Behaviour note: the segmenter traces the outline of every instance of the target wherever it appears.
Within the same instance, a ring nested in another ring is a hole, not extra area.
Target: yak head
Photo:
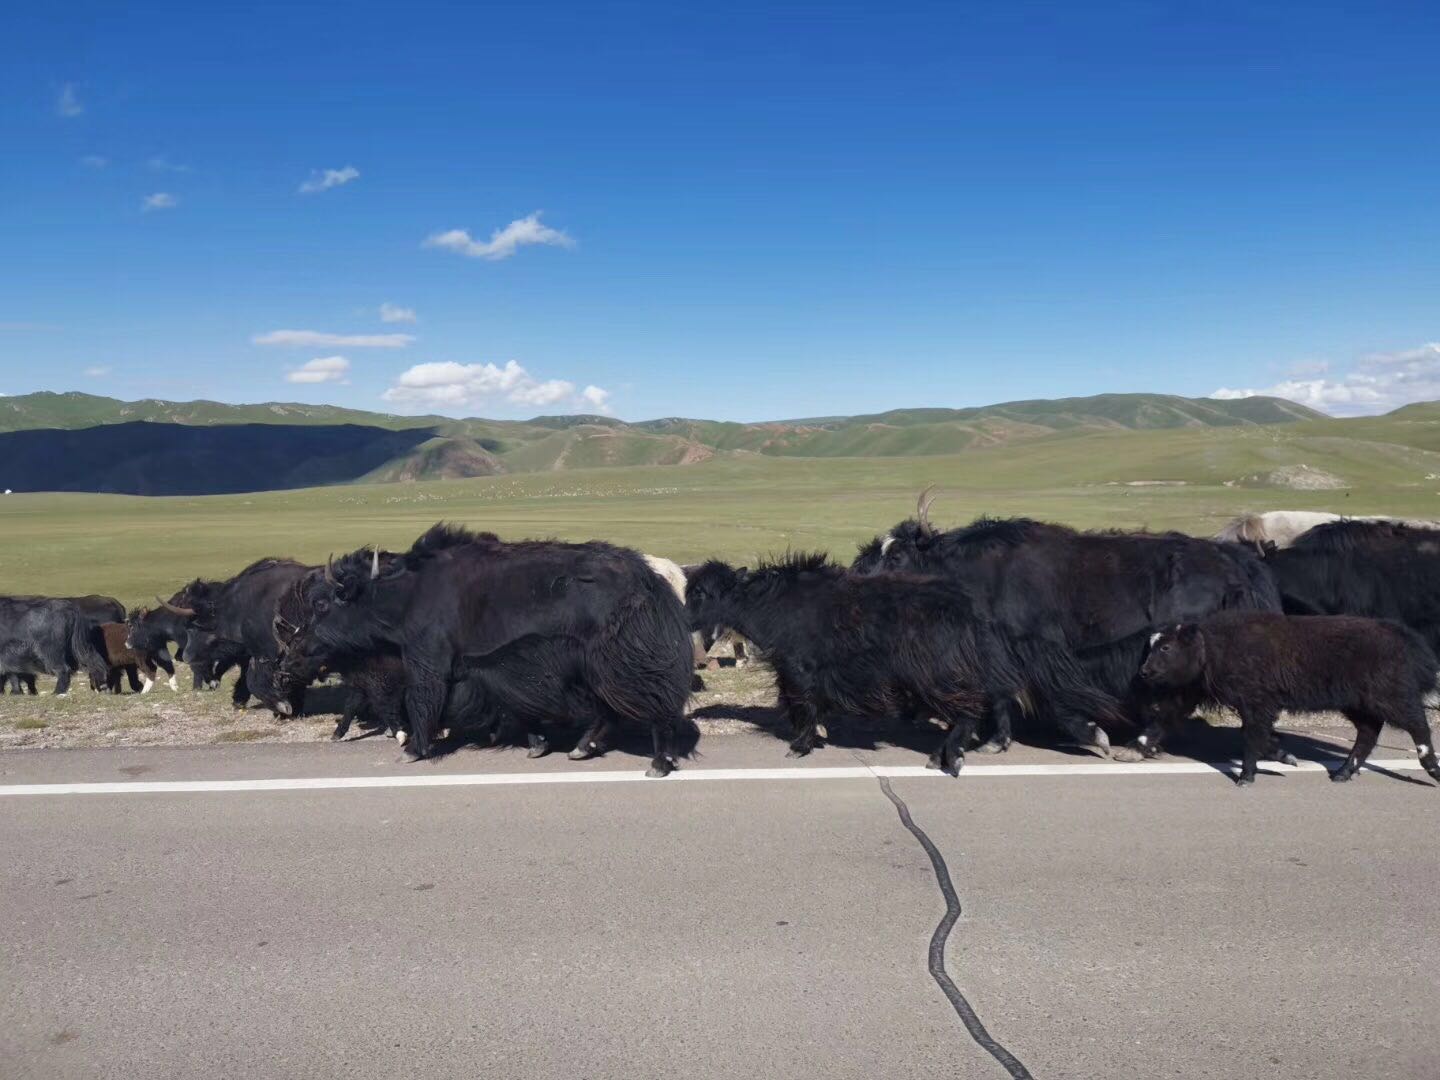
[[[187,632],[192,626],[200,625],[202,615],[214,619],[213,584],[196,579],[174,594],[169,601],[156,597],[156,608],[142,607],[130,612],[126,645],[134,651],[148,653],[161,651],[171,642],[183,642]]]
[[[933,484],[920,493],[917,503],[916,516],[896,524],[885,536],[877,536],[860,546],[850,568],[854,572],[865,574],[880,572],[912,571],[921,569],[927,552],[939,534],[929,520],[929,510],[936,496]]]
[[[1178,688],[1192,685],[1201,679],[1205,663],[1205,642],[1196,623],[1172,626],[1153,635],[1147,656],[1141,670],[1141,678],[1150,685],[1163,688]]]
[[[280,600],[272,626],[287,660],[293,657],[296,665],[322,665],[326,657],[341,653],[367,653],[398,616],[405,597],[393,585],[408,572],[402,557],[382,553],[378,548],[364,548],[338,558],[331,557],[323,569],[303,576]]]
[[[692,629],[708,631],[717,626],[729,626],[741,588],[748,575],[746,567],[735,568],[719,560],[711,560],[697,567],[687,568],[686,609]]]

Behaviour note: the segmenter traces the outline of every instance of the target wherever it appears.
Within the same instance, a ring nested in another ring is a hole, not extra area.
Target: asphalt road
[[[518,752],[472,751],[404,767],[389,743],[6,753],[0,759],[0,1077],[567,1077],[1006,1077],[1077,1077],[1432,1078],[1440,1074],[1440,975],[1433,949],[1440,918],[1439,791],[1408,769],[1333,786],[1321,773],[1275,769],[1242,791],[1216,771],[1095,770],[1090,759],[1021,748],[957,780],[915,774],[913,751],[824,749],[797,766],[765,736],[710,737],[674,779],[632,782],[644,760],[618,753],[598,762],[528,761]],[[940,959],[983,1031],[970,1031],[926,964],[931,940],[948,907],[922,836],[933,845],[963,909]],[[174,791],[167,782],[256,780],[407,786]],[[96,793],[16,794],[16,785],[150,784]],[[1377,758],[1414,759],[1388,731]],[[1026,766],[1059,766],[1048,775],[1017,775]]]

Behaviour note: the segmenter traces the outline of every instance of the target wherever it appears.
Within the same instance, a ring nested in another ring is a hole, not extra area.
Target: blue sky
[[[11,12],[0,48],[0,392],[78,389],[117,396],[329,402],[363,408],[509,417],[604,408],[628,419],[681,415],[753,420],[1146,389],[1194,395],[1273,388],[1337,412],[1375,411],[1440,391],[1440,5],[1117,4],[507,5],[79,5]]]

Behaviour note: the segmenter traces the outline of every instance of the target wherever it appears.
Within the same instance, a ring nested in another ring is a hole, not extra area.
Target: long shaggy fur
[[[1143,668],[1144,678],[1163,693],[1189,696],[1186,705],[1199,701],[1238,710],[1244,727],[1245,755],[1239,781],[1254,779],[1257,759],[1275,747],[1274,725],[1280,711],[1341,711],[1357,726],[1357,741],[1335,779],[1347,779],[1365,762],[1384,723],[1391,723],[1413,736],[1424,768],[1439,780],[1440,769],[1424,708],[1424,696],[1436,687],[1436,657],[1424,639],[1400,623],[1346,616],[1296,618],[1269,613],[1225,612],[1193,624],[1168,629],[1158,637]]]
[[[825,555],[796,553],[744,572],[714,560],[691,573],[687,605],[693,625],[719,624],[734,627],[761,648],[775,671],[780,698],[792,724],[791,755],[803,755],[813,749],[822,719],[843,715],[894,717],[937,716],[952,730],[931,761],[954,774],[961,768],[964,744],[985,712],[1016,694],[1022,682],[1011,656],[967,590],[945,579],[902,574],[856,575],[829,561]]]
[[[281,601],[280,613],[297,627],[287,650],[316,660],[398,650],[405,661],[405,710],[415,735],[413,750],[423,757],[455,685],[473,672],[497,705],[527,724],[555,721],[563,711],[590,721],[579,754],[600,752],[614,723],[639,723],[651,728],[657,746],[651,772],[662,775],[674,767],[673,738],[689,692],[691,652],[683,610],[674,592],[636,552],[595,541],[580,545],[548,541],[504,542],[443,522],[426,531],[405,554],[378,556],[369,548],[335,559],[330,571],[335,583],[312,574],[297,605],[295,591]]]
[[[1146,727],[1141,746],[1153,753],[1164,729],[1144,687],[1136,679],[1150,635],[1164,625],[1232,609],[1279,610],[1278,595],[1257,555],[1239,545],[1218,543],[1174,533],[1083,532],[1065,526],[1026,519],[979,519],[964,527],[936,532],[914,519],[899,524],[876,546],[869,544],[857,561],[857,568],[871,567],[880,548],[878,567],[944,575],[960,582],[985,601],[995,621],[1012,639],[1048,642],[1050,659],[1036,670],[1051,687],[1108,698],[1110,709],[1091,707],[1104,718],[1124,711],[1119,726]],[[1054,714],[1054,691],[1036,685],[1032,676],[1032,698],[1043,713]]]

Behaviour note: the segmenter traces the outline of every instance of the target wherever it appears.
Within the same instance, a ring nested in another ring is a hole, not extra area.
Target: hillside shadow
[[[356,480],[435,437],[430,428],[396,430],[358,425],[231,424],[210,426],[133,422],[71,430],[39,429],[0,433],[0,462],[5,463],[0,485],[18,491],[59,491],[157,496],[229,494],[319,486]]]

